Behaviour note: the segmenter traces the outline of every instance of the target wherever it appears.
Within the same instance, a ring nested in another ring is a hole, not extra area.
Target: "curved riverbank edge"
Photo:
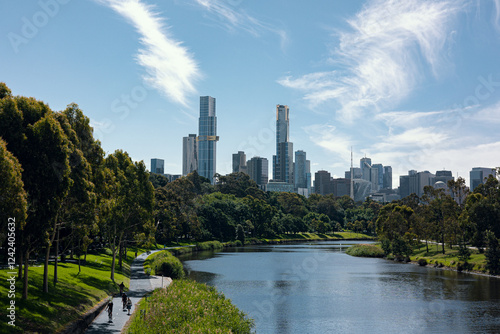
[[[444,265],[442,262],[439,262],[439,259],[427,258],[418,258],[418,257],[414,260],[409,259],[401,261],[397,261],[396,259],[381,256],[359,255],[366,250],[362,250],[361,252],[352,252],[346,251],[346,254],[355,257],[381,258],[385,260],[397,262],[401,264],[411,264],[436,269],[446,270],[463,273],[481,276],[485,277],[500,278],[500,275],[493,275],[485,272],[474,270],[469,270],[465,269],[459,270],[456,265],[453,267]],[[363,248],[364,246],[373,247],[380,247],[375,245],[370,245],[358,244],[360,245],[351,246],[349,249],[353,247],[359,248]],[[419,261],[423,259],[426,260],[426,264],[422,265]],[[459,265],[463,266],[463,263],[456,263]],[[435,263],[431,263],[431,261],[436,261]]]

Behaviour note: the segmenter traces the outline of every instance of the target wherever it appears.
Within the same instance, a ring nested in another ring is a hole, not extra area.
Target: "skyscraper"
[[[306,152],[302,151],[303,150],[299,150],[295,152],[294,176],[295,180],[294,182],[295,184],[295,189],[302,188],[308,188],[307,185],[307,180],[308,166],[306,156]]]
[[[182,175],[185,176],[194,171],[198,169],[198,160],[197,143],[196,134],[189,134],[188,137],[183,137],[183,171]]]
[[[293,172],[293,144],[289,140],[289,108],[285,105],[276,105],[276,155],[273,156],[273,180],[279,182],[294,183]]]
[[[248,174],[252,180],[258,184],[261,189],[265,189],[265,186],[268,182],[268,161],[266,158],[258,157],[254,157],[247,162],[247,166]]]
[[[238,153],[233,154],[232,157],[232,168],[233,168],[232,172],[235,173],[242,172],[247,173],[246,154],[242,151],[238,151]]]
[[[150,172],[153,173],[160,174],[164,174],[164,160],[162,159],[158,159],[155,158],[151,159],[151,168]]]
[[[384,166],[383,184],[383,188],[386,189],[392,189],[392,167],[390,166]]]
[[[474,190],[478,185],[483,184],[485,179],[487,179],[491,174],[494,178],[496,176],[496,172],[494,168],[474,167],[470,172],[470,191],[474,191]]]
[[[328,194],[333,193],[332,184],[332,180],[331,175],[328,171],[321,170],[315,173],[315,193],[318,194],[324,195]]]
[[[200,110],[198,140],[198,174],[209,179],[213,185],[214,181],[214,175],[216,172],[216,144],[219,139],[217,135],[216,99],[209,96],[202,96],[200,99]]]

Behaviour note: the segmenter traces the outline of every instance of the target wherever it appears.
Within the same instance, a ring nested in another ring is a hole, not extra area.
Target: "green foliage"
[[[360,257],[375,257],[380,258],[384,257],[384,250],[382,250],[380,246],[372,244],[357,244],[359,245],[354,245],[348,248],[346,252],[346,254],[353,256]]]
[[[169,181],[168,180],[164,175],[154,173],[150,173],[149,176],[149,180],[152,184],[155,189],[166,186]]]
[[[486,233],[486,237],[487,249],[485,253],[486,259],[486,268],[490,273],[495,275],[500,273],[500,245],[498,239],[493,232],[488,230]]]
[[[159,251],[149,256],[146,260],[144,266],[145,270],[150,269],[153,275],[161,275],[175,279],[183,278],[185,275],[183,266],[179,259],[174,256],[168,251]]]
[[[247,318],[244,313],[238,310],[223,294],[218,292],[212,287],[189,280],[179,280],[173,282],[168,289],[157,289],[147,298],[141,301],[138,308],[134,313],[130,324],[125,333],[134,333],[153,334],[170,332],[179,333],[238,333],[243,334],[250,333],[253,326],[253,321]]]

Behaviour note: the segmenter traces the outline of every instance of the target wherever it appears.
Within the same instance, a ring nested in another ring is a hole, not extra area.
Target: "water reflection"
[[[426,332],[447,333],[500,333],[499,279],[395,263],[379,259],[353,258],[344,254],[348,242],[311,243],[298,245],[269,245],[238,248],[216,253],[193,254],[183,260],[190,272],[189,277],[215,286],[228,297],[242,310],[256,320],[256,333],[422,333]]]

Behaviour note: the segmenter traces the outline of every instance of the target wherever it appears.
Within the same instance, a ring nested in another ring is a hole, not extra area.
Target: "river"
[[[356,242],[326,242],[302,244],[248,246],[217,252],[203,252],[181,257],[191,279],[214,286],[233,302],[238,308],[255,320],[256,333],[475,333],[500,333],[500,279],[398,263],[382,259],[356,258],[344,254],[346,248]]]

